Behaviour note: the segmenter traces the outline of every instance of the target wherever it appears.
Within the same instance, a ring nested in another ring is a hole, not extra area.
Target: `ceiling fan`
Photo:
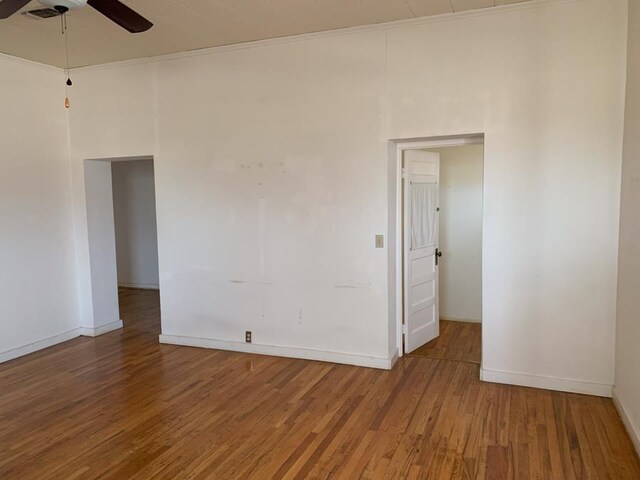
[[[120,1],[118,0],[38,0],[41,4],[56,11],[61,15],[65,14],[69,11],[83,7],[87,4],[123,28],[132,33],[139,33],[149,30],[153,25],[151,22]],[[0,19],[6,19],[28,4],[32,0],[0,0]]]

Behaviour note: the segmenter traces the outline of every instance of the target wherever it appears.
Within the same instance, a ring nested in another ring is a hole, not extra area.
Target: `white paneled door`
[[[438,280],[438,251],[439,153],[416,150],[405,150],[404,155],[404,208],[404,352],[410,353],[439,335]]]

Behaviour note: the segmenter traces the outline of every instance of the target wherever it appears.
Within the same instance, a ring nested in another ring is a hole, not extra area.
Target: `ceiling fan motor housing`
[[[59,9],[55,7],[64,7],[65,11],[77,9],[83,7],[87,4],[87,0],[38,0],[44,6],[57,10]]]

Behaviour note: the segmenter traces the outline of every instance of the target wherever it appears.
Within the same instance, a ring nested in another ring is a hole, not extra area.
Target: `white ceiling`
[[[68,33],[71,66],[91,65],[270,38],[442,14],[522,2],[527,0],[124,0],[126,4],[156,24],[150,31],[139,34],[130,34],[88,6],[68,13]],[[6,20],[0,20],[0,52],[56,66],[64,66],[64,50],[59,18],[38,19],[17,13]],[[33,0],[23,11],[40,7],[39,1]]]

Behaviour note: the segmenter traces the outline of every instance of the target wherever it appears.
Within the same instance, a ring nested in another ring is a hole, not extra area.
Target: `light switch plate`
[[[377,248],[384,248],[384,235],[376,235],[375,240],[376,249]]]

